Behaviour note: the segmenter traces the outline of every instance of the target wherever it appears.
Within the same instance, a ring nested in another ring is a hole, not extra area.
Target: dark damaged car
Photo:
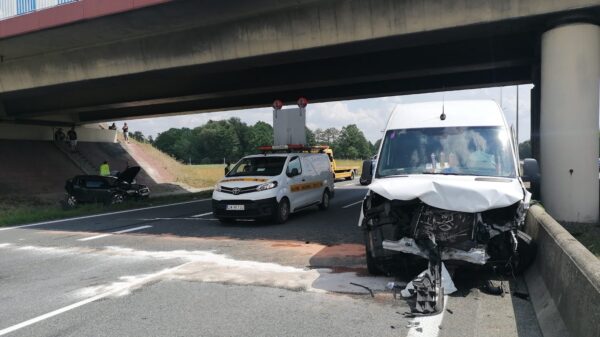
[[[81,203],[92,203],[117,204],[129,199],[139,199],[149,197],[150,191],[148,187],[144,185],[135,183],[135,178],[141,169],[140,166],[130,167],[114,176],[86,175],[79,175],[67,180],[65,187],[66,192],[65,207],[74,207]]]
[[[420,305],[417,311],[428,313],[435,312],[443,298],[441,283],[442,264],[467,264],[516,273],[526,267],[532,259],[531,239],[522,231],[532,195],[524,186],[523,179],[518,174],[518,160],[512,135],[499,106],[491,101],[452,101],[403,105],[389,119],[372,182],[362,206],[359,224],[364,233],[368,270],[374,274],[400,274],[408,272],[415,263],[428,266],[426,275],[413,280]],[[525,167],[530,178],[537,178],[537,162],[527,159]]]

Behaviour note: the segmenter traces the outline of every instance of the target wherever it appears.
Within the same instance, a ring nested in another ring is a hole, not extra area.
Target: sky
[[[517,86],[499,87],[410,95],[318,103],[310,104],[310,97],[307,109],[307,126],[314,131],[317,127],[323,129],[333,127],[340,129],[349,124],[356,124],[363,132],[369,141],[374,142],[381,137],[383,129],[391,112],[397,104],[444,100],[477,99],[492,99],[502,106],[508,124],[516,126],[516,120]],[[271,102],[265,102],[270,107],[252,109],[207,113],[188,114],[179,116],[157,117],[127,121],[130,132],[141,131],[144,135],[156,137],[158,133],[163,132],[171,128],[193,128],[201,125],[210,120],[220,120],[232,117],[238,117],[247,124],[252,125],[259,121],[263,121],[272,125],[272,113]],[[518,85],[519,95],[519,143],[530,139],[530,92],[533,85]],[[118,121],[117,126],[121,127],[124,121]]]

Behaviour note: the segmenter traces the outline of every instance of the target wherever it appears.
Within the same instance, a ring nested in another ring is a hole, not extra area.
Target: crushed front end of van
[[[533,257],[530,237],[522,231],[531,196],[517,174],[518,160],[510,133],[500,109],[494,102],[454,102],[442,104],[416,104],[407,109],[401,109],[391,116],[382,144],[375,174],[367,195],[363,201],[359,224],[364,233],[368,270],[374,274],[403,274],[407,276],[415,274],[412,266],[426,264],[428,269],[413,281],[417,297],[416,312],[424,314],[437,313],[443,306],[443,290],[441,283],[443,264],[467,264],[491,268],[499,272],[517,273],[528,265]]]

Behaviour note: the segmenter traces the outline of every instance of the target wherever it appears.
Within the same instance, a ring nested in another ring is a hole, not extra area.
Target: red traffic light
[[[275,110],[279,110],[282,109],[283,105],[283,102],[281,100],[277,99],[273,102],[273,105],[272,105]]]
[[[306,98],[302,97],[300,97],[297,102],[297,105],[301,108],[305,108],[307,105],[308,104],[308,100]]]

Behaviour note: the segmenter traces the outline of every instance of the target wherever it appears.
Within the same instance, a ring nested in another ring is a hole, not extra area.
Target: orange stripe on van
[[[291,193],[292,192],[296,192],[308,190],[322,187],[324,182],[320,181],[315,181],[317,182],[311,182],[296,184],[290,186]]]
[[[232,179],[229,179],[220,181],[220,183],[230,182],[241,181],[247,181],[260,182],[264,182],[268,181],[268,179],[254,178],[236,178]]]

